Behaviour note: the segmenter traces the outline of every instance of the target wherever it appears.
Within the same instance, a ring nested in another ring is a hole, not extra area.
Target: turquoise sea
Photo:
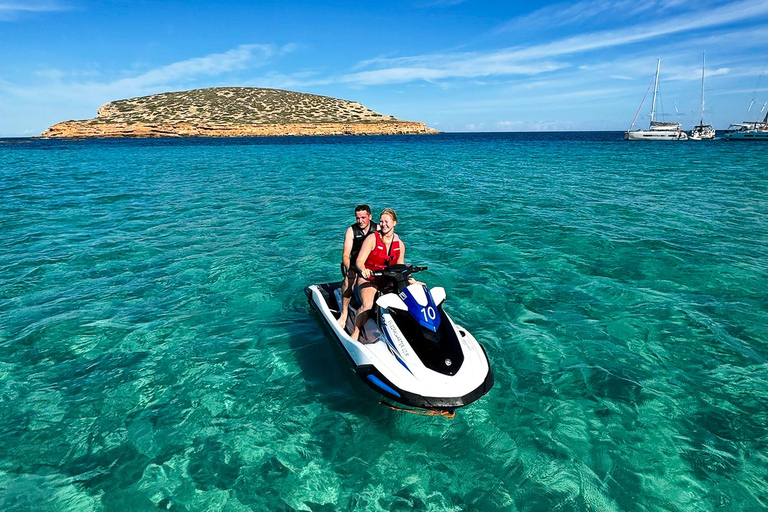
[[[755,511],[768,509],[768,156],[765,145],[727,142],[626,143],[619,133],[447,134],[437,136],[172,140],[54,141],[0,140],[0,511],[538,511]],[[397,209],[408,262],[430,266],[419,279],[447,288],[446,310],[486,347],[497,382],[491,392],[450,419],[392,411],[357,377],[308,304],[303,290],[308,284],[338,280],[343,233],[360,202]]]

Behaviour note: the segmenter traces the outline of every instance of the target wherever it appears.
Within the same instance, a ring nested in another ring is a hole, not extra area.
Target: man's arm
[[[342,263],[347,270],[350,268],[350,256],[352,248],[353,242],[353,232],[351,227],[348,227],[345,234],[343,249],[342,259]]]

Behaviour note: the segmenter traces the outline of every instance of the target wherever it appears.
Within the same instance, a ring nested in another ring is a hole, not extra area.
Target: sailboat
[[[699,125],[694,126],[690,134],[690,140],[711,140],[715,139],[716,133],[712,126],[704,123],[704,112],[705,108],[704,89],[705,65],[705,53],[703,56],[701,86],[700,122]]]
[[[750,121],[745,121],[741,123],[732,123],[726,131],[724,135],[724,140],[755,140],[768,141],[768,111],[762,120]],[[750,111],[755,101],[754,95],[748,111]],[[762,107],[761,112],[767,107],[768,101]]]
[[[654,89],[652,107],[650,117],[650,125],[648,130],[640,129],[632,130],[645,98],[645,96],[628,131],[624,133],[624,140],[636,141],[637,140],[688,140],[687,134],[681,130],[681,124],[676,122],[663,122],[655,120],[660,67],[660,59],[658,59],[656,73],[654,79]]]
[[[741,123],[732,123],[724,135],[725,140],[759,140],[768,141],[768,112],[761,121],[748,121]]]

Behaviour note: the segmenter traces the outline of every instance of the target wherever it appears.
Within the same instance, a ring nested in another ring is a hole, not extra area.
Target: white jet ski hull
[[[456,345],[461,347],[461,360],[448,370],[437,368],[438,372],[427,367],[412,348],[398,328],[392,317],[393,313],[384,308],[380,310],[380,322],[369,320],[366,327],[367,344],[352,340],[347,331],[338,324],[340,304],[340,283],[326,283],[307,287],[305,291],[309,301],[340,346],[352,362],[354,370],[369,387],[389,399],[409,407],[431,410],[448,411],[470,404],[484,395],[493,387],[494,379],[485,351],[467,330],[457,325],[446,315],[447,323],[443,329],[452,329],[455,333]],[[446,359],[447,366],[453,363]],[[435,363],[426,363],[435,368]]]

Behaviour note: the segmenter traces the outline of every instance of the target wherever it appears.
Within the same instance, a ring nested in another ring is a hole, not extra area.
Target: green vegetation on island
[[[423,123],[402,120],[376,112],[357,102],[311,94],[275,89],[239,87],[218,87],[165,93],[110,102],[99,108],[97,117],[86,120],[61,122],[47,129],[41,136],[53,138],[104,137],[242,136],[373,134],[415,134],[438,133]]]
[[[392,116],[386,116],[371,110],[359,103],[330,97],[276,89],[236,87],[220,87],[159,94],[111,102],[100,108],[98,117],[91,122],[98,123],[116,122],[131,123],[191,123],[203,121],[209,124],[283,124],[306,123],[358,123],[392,121],[400,121]]]

